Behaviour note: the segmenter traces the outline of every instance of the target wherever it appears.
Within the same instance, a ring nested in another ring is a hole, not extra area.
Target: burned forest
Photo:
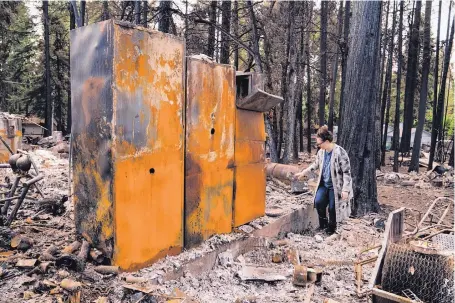
[[[195,303],[321,302],[326,303],[372,302],[404,302],[449,303],[454,301],[455,216],[454,169],[455,90],[454,73],[455,2],[451,0],[349,1],[219,1],[202,0],[102,1],[22,1],[0,1],[0,302]]]

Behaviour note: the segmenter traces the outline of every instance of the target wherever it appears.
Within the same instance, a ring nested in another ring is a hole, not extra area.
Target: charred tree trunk
[[[290,100],[288,98],[288,70],[290,62],[290,49],[292,38],[293,14],[292,16],[293,11],[294,3],[288,1],[286,4],[288,8],[287,12],[286,39],[286,49],[284,61],[283,61],[281,66],[282,70],[281,77],[281,95],[283,96],[284,100],[280,107],[281,109],[280,114],[279,127],[278,150],[278,155],[281,160],[283,156],[281,155],[283,142],[286,144],[286,139],[288,136],[287,122],[290,117],[288,115],[289,104]]]
[[[222,27],[223,31],[221,35],[221,46],[220,63],[225,64],[229,64],[230,62],[229,58],[230,52],[230,39],[228,35],[224,33],[224,32],[229,33],[230,33],[231,16],[231,1],[223,1],[222,4]]]
[[[339,46],[337,44],[336,52],[333,64],[333,69],[331,85],[330,90],[330,98],[328,126],[329,130],[333,132],[334,118],[334,106],[335,90],[337,81],[338,71],[339,50]],[[341,39],[343,24],[343,2],[340,2],[340,6],[339,8],[337,21],[338,23],[338,34],[339,39]]]
[[[387,32],[388,30],[388,26],[389,12],[390,2],[387,2],[386,16],[385,23],[385,28],[383,37],[382,42],[382,52],[381,59],[382,57],[381,68],[381,78],[380,93],[384,91],[384,71],[386,60],[386,50],[388,45],[388,36]],[[378,100],[383,100],[380,96]]]
[[[142,25],[147,28],[148,26],[148,12],[149,10],[148,1],[142,1],[143,3],[142,20]],[[185,20],[187,20],[187,18],[185,15]],[[185,30],[186,32],[186,27]]]
[[[234,29],[233,29],[235,38],[238,38],[239,20],[238,7],[238,1],[234,1]],[[239,49],[237,44],[235,45],[234,56],[234,66],[236,71],[238,70],[239,66]]]
[[[306,98],[307,120],[307,151],[310,155],[311,153],[311,148],[312,150],[311,141],[312,130],[311,125],[312,110],[311,93],[311,80],[310,57],[310,41],[311,35],[309,31],[308,30],[306,37],[306,44],[305,49],[306,63],[307,81],[306,92],[307,96]],[[312,9],[310,9],[310,20],[312,16]]]
[[[432,130],[432,134],[430,152],[429,165],[428,169],[431,169],[433,164],[435,154],[435,150],[437,138],[439,136],[438,132],[441,128],[442,121],[444,100],[446,85],[446,83],[452,48],[454,35],[454,29],[455,17],[452,23],[449,41],[446,46],[444,57],[443,74],[441,80],[441,86],[439,92],[438,101],[437,116],[432,118],[436,120],[436,126]]]
[[[345,116],[350,118],[342,120],[343,134],[340,144],[347,150],[350,160],[354,194],[354,214],[361,215],[370,212],[375,212],[379,210],[377,195],[375,155],[374,156],[375,144],[375,120],[374,120],[379,87],[380,67],[380,39],[381,17],[381,2],[373,1],[352,2],[353,17],[350,33],[350,42],[346,76],[350,80],[346,83],[345,92]]]
[[[452,167],[454,167],[454,143],[455,145],[454,141],[454,137],[452,137],[451,148],[451,152],[449,158],[448,165]]]
[[[344,100],[346,80],[346,75],[348,50],[349,42],[348,44],[350,21],[350,17],[351,11],[350,9],[351,5],[351,1],[346,1],[346,5],[344,15],[344,23],[343,36],[344,34],[343,40],[341,44],[341,61],[342,59],[341,65],[342,69],[341,84],[341,89],[339,107],[339,116],[338,129],[337,140],[340,140],[342,133],[342,122],[344,114]]]
[[[67,87],[68,102],[67,103],[67,126],[66,124],[67,133],[70,134],[71,132],[72,121],[71,106],[71,87],[70,83]],[[71,30],[75,29],[76,21],[75,22],[75,17],[71,4],[69,4],[70,22],[70,30]],[[71,79],[71,76],[70,69],[68,69],[68,79]],[[70,58],[68,58],[68,61],[70,61]],[[69,52],[68,55],[69,57]]]
[[[378,99],[379,101],[377,107],[385,108],[385,103],[388,86],[386,81],[386,86],[384,86],[384,77],[387,80],[388,73],[383,71],[385,70],[389,71],[386,67],[386,51],[389,45],[388,41],[389,37],[388,30],[388,23],[390,8],[390,2],[387,2],[386,14],[385,23],[385,27],[383,33],[381,33],[382,39],[382,47],[381,64],[380,68],[381,72],[380,79],[380,87]],[[380,170],[381,168],[381,156],[380,158],[381,149],[380,142],[382,142],[382,134],[383,130],[382,128],[384,117],[383,110],[378,110],[377,116],[378,115],[376,123],[378,123],[377,127],[379,130],[381,138],[377,143],[379,144],[376,149],[376,168]],[[381,92],[383,92],[383,95],[381,99]]]
[[[436,120],[435,118],[437,115],[437,99],[438,93],[437,95],[438,87],[439,66],[440,46],[440,34],[441,16],[442,6],[442,2],[441,0],[439,1],[438,20],[437,36],[436,43],[435,64],[433,77],[434,75],[433,102],[433,111],[432,128],[434,128],[436,124]],[[431,152],[431,146],[430,148],[430,154]]]
[[[421,8],[422,2],[417,0],[414,15],[414,20],[409,44],[408,57],[405,92],[404,111],[403,127],[400,150],[404,153],[408,153],[410,149],[411,131],[413,124],[414,94],[415,94],[418,71],[419,40],[419,36],[421,13]]]
[[[217,1],[212,1],[210,4],[209,18],[211,23],[208,34],[208,40],[207,51],[206,55],[210,57],[214,58],[215,46],[216,39],[215,34],[215,26],[212,24],[216,24],[217,10]]]
[[[299,19],[301,10],[302,2],[293,2],[288,2],[289,8],[289,16],[294,16],[294,22],[289,28],[291,40],[289,42],[289,62],[287,70],[287,83],[286,104],[288,116],[286,121],[287,123],[286,128],[287,130],[286,135],[285,146],[283,156],[283,163],[289,163],[292,161],[296,160],[297,156],[294,152],[294,145],[296,125],[296,106],[299,95],[299,87],[301,83],[300,79],[300,67],[299,60],[300,40],[298,37],[301,35],[296,35],[299,29],[300,21]]]
[[[53,127],[53,106],[51,96],[51,87],[50,80],[51,82],[50,61],[50,50],[49,39],[50,41],[49,32],[49,24],[48,5],[48,1],[43,1],[43,8],[44,30],[44,38],[45,46],[44,44],[45,58],[45,70],[46,92],[46,109],[45,122],[46,128],[45,132],[46,136],[52,135]]]
[[[87,24],[86,19],[86,1],[84,0],[85,1],[81,1],[81,26],[83,26]]]
[[[171,21],[172,15],[171,11],[172,1],[167,1],[161,0],[159,6],[159,14],[160,16],[158,26],[158,30],[165,33],[170,33],[171,26],[172,20]]]
[[[304,33],[304,29],[303,25],[300,29],[299,51],[298,70],[298,90],[296,94],[297,98],[296,105],[296,128],[294,150],[294,155],[298,160],[298,152],[303,150],[303,115],[302,111],[303,101],[303,90],[304,68],[304,40],[305,38]],[[305,4],[302,5],[306,8],[308,6]],[[303,21],[302,19],[302,25]]]
[[[103,11],[102,20],[106,20],[110,19],[109,8],[108,6],[109,2],[107,1],[103,1]]]
[[[263,71],[261,58],[259,50],[259,37],[257,27],[256,19],[251,1],[247,1],[247,4],[249,11],[252,27],[253,45],[254,57],[258,70],[261,74]],[[264,114],[266,130],[268,137],[268,143],[270,150],[270,157],[272,162],[278,162],[279,158],[278,157],[276,143],[274,139],[273,132],[270,122],[270,118],[268,114]]]
[[[302,134],[303,132],[302,125],[303,121],[302,112],[302,100],[303,96],[302,87],[300,84],[299,87],[297,102],[296,107],[296,119],[294,147],[293,153],[297,159],[298,157],[298,152],[303,150]]]
[[[398,33],[398,60],[397,73],[396,102],[394,123],[393,144],[394,148],[394,152],[393,171],[398,173],[398,165],[399,141],[400,133],[399,129],[400,117],[401,89],[402,67],[403,58],[402,55],[402,42],[403,20],[403,16],[404,6],[403,1],[400,1],[400,13]]]
[[[320,83],[319,106],[319,126],[325,125],[325,102],[327,70],[326,64],[327,60],[327,9],[328,1],[321,1],[321,21],[320,44],[320,69],[321,73],[320,78]]]
[[[386,78],[384,90],[384,97],[382,102],[381,125],[381,130],[383,133],[382,137],[381,156],[381,165],[385,167],[385,158],[387,137],[389,120],[390,105],[391,97],[392,68],[393,57],[394,43],[394,39],[396,24],[396,8],[394,4],[394,7],[392,21],[392,30],[390,38],[389,47],[388,63],[387,67]],[[383,123],[385,118],[385,124]]]
[[[57,75],[58,83],[56,86],[57,91],[57,95],[56,114],[58,118],[57,119],[57,130],[60,131],[65,132],[64,128],[63,113],[62,108],[63,108],[62,104],[63,102],[62,97],[63,79],[61,71],[61,63],[58,54],[56,56],[56,71]],[[60,47],[60,41],[58,41],[61,37],[60,38],[58,34],[55,41],[59,43],[58,48],[55,49],[56,53],[61,50]]]
[[[441,113],[441,118],[440,127],[438,133],[438,140],[443,142],[445,140],[444,133],[445,135],[444,128],[445,127],[444,120],[444,115],[442,114],[444,111],[444,101],[443,103]],[[450,20],[452,5],[452,1],[450,1],[449,7],[449,11],[447,24],[448,24],[447,29],[446,40],[449,36],[449,30]],[[439,159],[439,161],[443,163],[444,161],[444,155],[442,152],[442,159]],[[450,82],[449,83],[449,92],[450,90]],[[451,52],[452,50],[450,49],[449,51]],[[440,145],[443,146],[444,146],[444,144]],[[447,97],[449,94],[448,92]],[[450,81],[450,77],[449,80]]]
[[[135,24],[139,25],[141,21],[141,8],[140,10],[141,5],[141,1],[137,0],[135,0],[134,5],[134,12],[135,16],[134,21],[135,19]]]
[[[409,167],[409,171],[419,171],[419,163],[420,153],[422,134],[424,126],[428,91],[428,78],[430,67],[431,54],[430,49],[431,27],[431,11],[432,1],[425,1],[425,13],[423,45],[423,54],[422,77],[422,84],[421,89],[419,106],[418,123],[415,135],[412,155],[411,162]]]

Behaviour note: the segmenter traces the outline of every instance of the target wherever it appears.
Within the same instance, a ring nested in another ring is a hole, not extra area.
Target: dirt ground
[[[245,233],[258,229],[274,221],[276,217],[266,216],[241,227],[239,232],[214,236],[198,247],[184,252],[178,256],[166,257],[153,265],[134,273],[102,274],[95,272],[94,267],[107,260],[89,258],[83,271],[59,265],[55,260],[50,261],[47,268],[40,268],[39,262],[28,267],[18,267],[18,261],[25,259],[42,259],[44,251],[54,245],[58,252],[78,238],[75,233],[71,198],[60,207],[57,213],[39,207],[36,201],[26,200],[11,227],[11,234],[6,235],[5,228],[1,226],[0,260],[0,302],[184,302],[265,302],[304,302],[313,290],[310,302],[322,302],[326,298],[344,302],[367,302],[356,297],[353,264],[356,259],[374,256],[378,251],[361,255],[362,250],[381,243],[386,219],[389,212],[400,207],[405,207],[424,213],[436,197],[453,197],[453,186],[436,188],[427,182],[422,186],[403,186],[401,179],[393,181],[383,177],[378,177],[378,198],[382,209],[379,213],[346,220],[338,228],[337,234],[329,237],[323,233],[317,234],[310,230],[301,234],[286,234],[280,246],[272,238],[266,244],[234,259],[228,258],[220,262],[210,271],[201,275],[193,275],[186,271],[181,279],[165,281],[166,274],[222,245],[245,237]],[[68,192],[69,180],[68,159],[63,159],[49,150],[37,150],[31,154],[46,177],[40,184],[45,196],[58,200]],[[290,194],[288,185],[278,180],[269,180],[267,187],[267,209],[281,210],[283,215],[312,202],[312,194],[296,195]],[[272,263],[272,257],[278,255],[289,255],[290,251],[302,265],[317,265],[323,272],[321,283],[316,284],[313,288],[292,285],[294,266],[286,257],[282,263]],[[243,271],[250,267],[267,269],[270,275],[279,277],[278,281],[242,281]],[[23,250],[13,249],[7,245],[15,235],[25,236],[34,240],[30,248]],[[424,172],[418,175],[408,175],[405,166],[400,169],[401,177],[419,184]],[[65,278],[81,283],[75,290],[69,290],[62,282]],[[374,263],[364,266],[364,285],[370,277]],[[1,169],[0,180],[13,175],[9,169]],[[386,175],[391,172],[391,166],[386,166],[382,172]],[[298,164],[303,167],[312,161],[302,161]],[[30,196],[39,199],[39,195],[35,192]],[[309,158],[302,154],[302,158]]]

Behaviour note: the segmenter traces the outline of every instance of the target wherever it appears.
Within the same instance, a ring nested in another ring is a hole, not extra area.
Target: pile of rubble
[[[391,185],[399,185],[409,187],[414,187],[422,189],[428,189],[432,187],[454,187],[454,169],[451,167],[447,168],[443,166],[439,165],[434,167],[435,168],[430,171],[419,173],[414,172],[406,173],[396,173],[394,172],[384,173],[378,170],[376,172],[376,176],[378,181],[382,181],[386,184]]]
[[[38,141],[36,145],[22,144],[24,145],[23,149],[29,151],[34,151],[40,148],[45,149],[50,149],[54,156],[64,159],[69,159],[70,147],[69,142],[66,137],[62,137],[62,132],[58,131],[54,131],[52,136],[45,137]]]

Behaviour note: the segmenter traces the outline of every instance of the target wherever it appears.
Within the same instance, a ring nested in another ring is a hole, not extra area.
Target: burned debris
[[[0,269],[0,289],[14,288],[6,300],[92,302],[350,302],[362,300],[364,296],[421,300],[425,302],[444,302],[454,285],[448,274],[453,265],[453,222],[447,219],[453,215],[453,199],[436,199],[427,211],[409,221],[394,211],[386,224],[386,212],[347,219],[339,225],[338,232],[330,236],[315,231],[317,215],[313,207],[312,189],[317,186],[315,174],[299,182],[292,176],[314,160],[313,155],[301,154],[299,166],[266,162],[264,112],[283,101],[280,97],[265,93],[262,75],[254,73],[236,73],[230,66],[218,64],[205,57],[186,57],[184,42],[172,36],[110,20],[71,32],[75,47],[72,54],[73,128],[71,148],[59,133],[32,143],[26,151],[0,136],[3,148],[8,154],[0,168],[5,181],[1,186]],[[453,170],[438,166],[428,174],[378,173],[377,177],[387,189],[395,191],[399,187],[444,195],[452,185]],[[94,66],[97,72],[86,70],[78,63],[84,60]],[[72,155],[71,177],[68,158],[70,150]],[[375,283],[366,285],[367,277],[373,277]],[[439,269],[437,277],[431,274],[431,268]],[[386,241],[379,243],[385,232]]]

